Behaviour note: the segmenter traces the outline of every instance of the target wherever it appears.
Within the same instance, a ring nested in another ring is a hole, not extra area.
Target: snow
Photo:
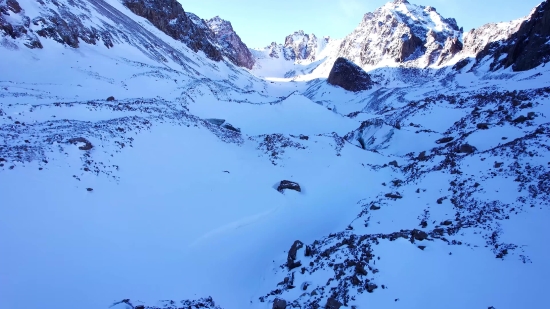
[[[115,0],[107,3],[144,28],[136,32],[120,27],[131,40],[117,42],[113,48],[83,43],[77,50],[41,37],[43,49],[30,50],[14,39],[15,50],[1,47],[0,120],[0,172],[0,247],[3,254],[0,269],[0,308],[27,309],[42,307],[95,309],[108,307],[124,299],[151,306],[161,300],[195,299],[210,296],[223,308],[270,308],[274,297],[259,301],[289,274],[285,266],[289,247],[297,239],[308,245],[318,241],[332,245],[330,235],[341,233],[370,235],[416,229],[425,218],[428,232],[448,219],[456,226],[458,217],[477,216],[479,209],[459,199],[456,207],[450,199],[461,193],[479,203],[496,201],[511,207],[484,213],[492,219],[444,237],[465,243],[457,246],[436,238],[414,242],[401,238],[372,242],[374,272],[369,269],[368,278],[380,286],[372,293],[360,293],[350,286],[351,306],[385,308],[506,308],[539,307],[544,304],[545,281],[550,274],[547,245],[543,238],[550,213],[543,191],[534,199],[526,188],[540,183],[534,175],[520,191],[516,172],[547,173],[548,151],[545,133],[532,140],[525,139],[535,130],[547,126],[548,94],[533,95],[531,107],[514,110],[508,101],[494,97],[482,108],[483,116],[471,118],[476,95],[493,91],[532,90],[550,86],[547,67],[519,73],[508,70],[489,72],[482,65],[473,72],[451,72],[449,68],[418,70],[410,74],[395,65],[369,70],[377,85],[369,91],[354,93],[327,84],[323,77],[341,40],[318,41],[316,61],[308,63],[269,58],[264,51],[254,51],[259,64],[250,72],[225,62],[215,63],[170,38]],[[278,296],[305,305],[335,274],[332,266],[320,267],[317,272],[295,270],[295,287]],[[456,144],[469,143],[477,148],[476,153],[451,155],[460,173],[440,166],[453,147],[434,143],[443,136],[454,136]],[[435,31],[447,31],[438,14],[401,3],[395,9],[414,18],[421,16]],[[486,116],[488,109],[496,110],[502,104],[513,117],[534,112],[536,117],[525,124],[499,123]],[[486,238],[492,231],[499,231],[499,243],[518,245],[503,259],[497,259]],[[167,45],[157,52],[166,58],[163,62],[143,46],[156,41],[142,39],[147,32]],[[19,0],[30,18],[40,15],[42,8],[32,0]],[[282,179],[299,182],[302,192],[275,190]],[[91,24],[117,24],[90,6]],[[240,134],[204,121],[211,118],[222,119],[241,130]],[[94,146],[91,150],[82,150],[67,139],[83,136]],[[343,264],[350,250],[339,245],[330,259]],[[502,145],[521,138],[526,149],[512,151]],[[359,132],[365,140],[374,137],[372,145],[363,151],[357,140]],[[316,259],[304,256],[304,247],[297,254],[305,268]],[[179,65],[168,53],[174,51],[189,59]],[[365,119],[380,123],[357,131]],[[464,104],[449,104],[448,97],[465,98]],[[476,129],[476,123],[490,122],[489,130]],[[398,192],[402,198],[385,198],[385,194]],[[423,151],[427,157],[423,162],[415,158]],[[382,207],[378,210],[369,209],[371,201]],[[306,281],[312,287],[305,291],[300,288]],[[121,302],[111,308],[128,308]],[[283,77],[289,71],[296,71],[295,76]],[[502,171],[493,164],[503,162]],[[324,307],[327,295],[320,295]],[[356,139],[343,139],[351,133]],[[337,285],[334,279],[327,289]]]

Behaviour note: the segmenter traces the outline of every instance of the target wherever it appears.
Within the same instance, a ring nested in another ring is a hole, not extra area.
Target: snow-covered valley
[[[271,58],[264,51],[250,50],[257,62],[251,70],[241,67],[238,52],[215,49],[232,48],[240,41],[216,19],[216,37],[185,11],[158,27],[159,19],[139,7],[144,3],[152,7],[172,0],[0,0],[0,308],[121,309],[192,308],[434,308],[544,308],[549,270],[546,231],[550,213],[550,159],[548,107],[550,103],[550,74],[543,46],[537,52],[542,64],[526,70],[514,70],[520,61],[500,66],[507,56],[503,48],[520,40],[526,30],[513,21],[508,32],[492,24],[464,39],[464,46],[484,46],[455,52],[442,62],[425,65],[425,60],[445,53],[446,40],[418,49],[418,58],[389,64],[391,51],[355,63],[366,70],[373,82],[367,90],[352,92],[326,82],[334,60],[357,51],[337,49],[363,34],[360,26],[347,38],[293,46],[295,55],[306,45],[318,48],[300,59]],[[432,10],[416,8],[396,17],[399,31],[407,31],[404,15],[443,20]],[[547,0],[524,23],[544,35],[537,22],[550,15]],[[402,12],[413,5],[397,0],[383,9]],[[451,28],[420,19],[427,27]],[[282,76],[299,67],[301,74]],[[280,55],[287,47],[273,45]],[[360,24],[369,28],[370,16]],[[83,22],[76,27],[72,15]],[[300,187],[283,187],[291,181]],[[426,34],[415,28],[411,35]]]

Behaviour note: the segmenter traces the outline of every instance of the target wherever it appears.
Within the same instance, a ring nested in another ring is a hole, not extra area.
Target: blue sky
[[[297,30],[303,30],[307,33],[313,33],[319,36],[330,36],[336,38],[342,38],[353,30],[359,24],[365,12],[371,12],[390,0],[179,0],[185,10],[196,14],[205,20],[217,15],[224,19],[229,20],[240,37],[250,47],[264,47],[275,41],[281,44],[287,35]],[[411,3],[435,7],[444,18],[454,17],[460,26],[464,27],[465,32],[489,22],[509,21],[526,15],[543,0],[409,0]]]

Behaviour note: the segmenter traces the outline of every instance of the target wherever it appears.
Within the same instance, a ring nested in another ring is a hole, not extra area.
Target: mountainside
[[[0,308],[19,309],[50,308],[66,309],[299,308],[490,308],[507,309],[544,307],[550,268],[545,238],[550,212],[550,70],[547,66],[548,0],[526,17],[509,23],[488,24],[463,35],[455,20],[442,18],[434,9],[396,0],[365,16],[359,27],[343,40],[327,39],[298,32],[266,50],[248,50],[228,21],[217,18],[205,20],[171,0],[0,0],[0,222]]]
[[[236,65],[250,69],[252,69],[254,62],[254,58],[246,45],[242,42],[240,38],[233,29],[231,23],[218,17],[215,17],[207,21],[209,27],[212,31],[218,44],[222,47],[221,49],[225,56],[226,56]]]

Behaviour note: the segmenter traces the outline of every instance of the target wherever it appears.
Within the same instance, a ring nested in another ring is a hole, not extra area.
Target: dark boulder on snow
[[[327,82],[332,85],[338,86],[350,91],[356,92],[371,89],[373,84],[369,74],[364,71],[364,70],[352,62],[344,58],[339,57],[335,62],[329,74]]]
[[[326,309],[338,309],[343,305],[339,301],[334,298],[330,297],[332,298],[328,298],[325,308]]]
[[[115,100],[114,96],[110,96],[105,100],[108,101],[115,101]]]
[[[282,299],[276,298],[273,303],[272,309],[286,309],[287,305],[287,304],[286,300]]]
[[[424,240],[428,238],[428,234],[425,232],[420,230],[416,230],[416,229],[412,231],[412,235],[411,235],[413,239],[420,241]]]
[[[446,137],[439,139],[435,142],[438,144],[443,144],[448,143],[454,140],[454,137]]]
[[[476,147],[473,146],[466,143],[467,144],[463,144],[458,148],[457,152],[460,153],[470,154],[475,152],[476,151]]]
[[[80,150],[89,150],[93,148],[93,146],[91,142],[86,139],[82,137],[77,137],[79,138],[73,138],[68,140],[69,143],[73,144],[84,143],[84,145],[80,146],[79,147]]]
[[[301,262],[299,261],[295,261],[297,257],[297,251],[303,247],[303,243],[301,241],[297,240],[296,240],[291,247],[288,253],[287,260],[287,267],[291,270],[300,266],[301,266]]]
[[[220,126],[225,123],[225,120],[223,119],[211,118],[209,119],[205,119],[206,121],[211,123],[217,126]]]
[[[294,190],[298,192],[301,192],[301,188],[299,184],[298,183],[286,180],[282,180],[279,185],[277,189],[279,192],[284,193],[282,192],[286,189]]]

